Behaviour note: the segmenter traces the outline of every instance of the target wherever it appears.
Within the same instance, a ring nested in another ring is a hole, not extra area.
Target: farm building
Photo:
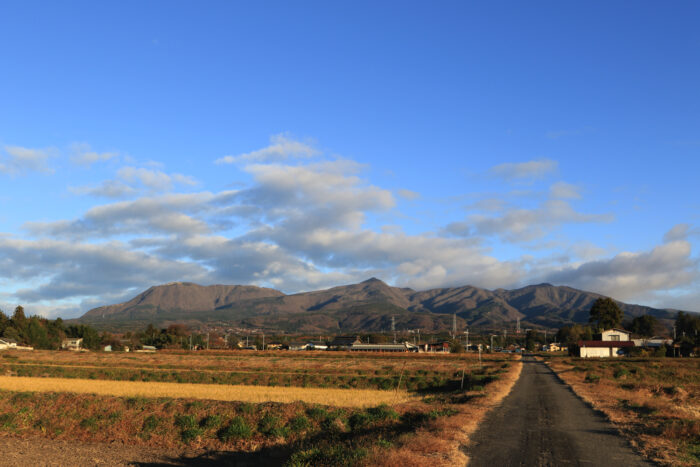
[[[377,344],[355,343],[350,347],[350,351],[357,351],[380,352],[418,352],[418,346],[406,342],[399,344]]]
[[[287,350],[296,351],[307,350],[309,345],[307,342],[291,342],[282,347]]]
[[[602,331],[600,335],[600,340],[582,341],[578,341],[579,351],[579,356],[583,358],[592,357],[617,357],[625,354],[628,349],[635,346],[634,342],[630,340],[631,333],[627,331],[619,329],[611,329]]]
[[[82,349],[83,338],[67,338],[62,341],[61,345],[61,349],[68,350],[77,351]]]
[[[552,352],[567,351],[567,347],[566,346],[561,344],[562,343],[557,343],[553,342],[543,346],[543,350],[548,352]]]
[[[450,350],[449,342],[447,341],[441,341],[443,342],[439,342],[431,343],[427,344],[427,351],[430,352],[449,352]]]
[[[334,349],[345,350],[350,349],[351,346],[355,344],[361,344],[362,342],[358,336],[336,336],[330,343],[327,347]]]
[[[0,350],[15,348],[17,347],[17,343],[13,340],[8,338],[1,338],[0,341]]]
[[[310,341],[307,345],[307,350],[328,350],[329,347],[326,341]]]
[[[672,345],[673,341],[672,339],[656,336],[650,338],[632,339],[635,344],[635,346],[639,347],[654,348],[658,348],[667,345]]]

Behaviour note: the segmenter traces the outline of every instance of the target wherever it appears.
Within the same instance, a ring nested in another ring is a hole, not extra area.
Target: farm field
[[[682,466],[694,466],[700,464],[700,359],[647,358],[595,359],[584,359],[565,357],[545,358],[549,366],[580,396],[595,408],[604,412],[622,434],[648,458],[663,465]]]
[[[277,465],[383,465],[410,464],[452,465],[467,461],[459,448],[489,408],[508,393],[522,366],[516,357],[501,354],[484,358],[482,366],[473,355],[360,354],[339,352],[219,352],[138,354],[43,352],[2,352],[0,362],[0,438],[43,439],[65,442],[107,443],[173,452],[205,453],[216,461]],[[248,377],[246,386],[230,384]],[[181,392],[160,392],[163,388],[176,389]]]
[[[401,389],[416,391],[444,388],[461,381],[461,374],[466,361],[449,354],[399,354],[375,356],[346,352],[237,352],[213,351],[192,353],[178,352],[164,352],[156,354],[116,353],[89,353],[36,351],[28,352],[3,353],[0,359],[0,373],[9,375],[132,381],[223,384],[228,385],[279,386],[397,390],[401,378]],[[469,372],[466,376],[472,384],[487,379],[492,366],[488,364],[490,357],[484,356],[484,368],[478,372]]]

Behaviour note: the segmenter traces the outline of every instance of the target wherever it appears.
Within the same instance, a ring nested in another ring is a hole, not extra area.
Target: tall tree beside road
[[[590,312],[589,322],[596,323],[598,330],[611,329],[609,328],[619,327],[622,320],[622,311],[615,301],[607,297],[597,299],[592,306]]]

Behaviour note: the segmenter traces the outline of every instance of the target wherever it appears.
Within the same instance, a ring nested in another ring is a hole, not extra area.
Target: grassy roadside
[[[646,457],[662,465],[677,466],[695,466],[700,464],[700,359],[630,358],[612,360],[602,359],[584,359],[565,357],[545,357],[544,361],[581,397],[595,408],[603,412],[625,437]]]
[[[502,371],[497,379],[484,388],[442,398],[440,412],[451,415],[437,418],[411,432],[398,437],[393,450],[379,452],[375,449],[362,465],[370,466],[391,467],[398,465],[409,466],[443,466],[466,465],[468,460],[463,448],[468,444],[470,435],[474,433],[487,413],[504,399],[510,392],[522,370],[522,364],[519,356],[502,365]]]

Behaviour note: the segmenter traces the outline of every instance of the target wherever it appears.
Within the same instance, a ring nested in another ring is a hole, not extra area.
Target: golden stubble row
[[[341,407],[367,407],[382,404],[393,404],[407,402],[415,397],[404,391],[387,391],[363,389],[315,388],[204,384],[122,381],[35,377],[0,376],[0,389],[12,391],[45,392],[63,392],[104,395],[122,397],[137,397],[158,398],[162,397],[247,402],[255,403],[272,402],[290,403],[297,401]]]

